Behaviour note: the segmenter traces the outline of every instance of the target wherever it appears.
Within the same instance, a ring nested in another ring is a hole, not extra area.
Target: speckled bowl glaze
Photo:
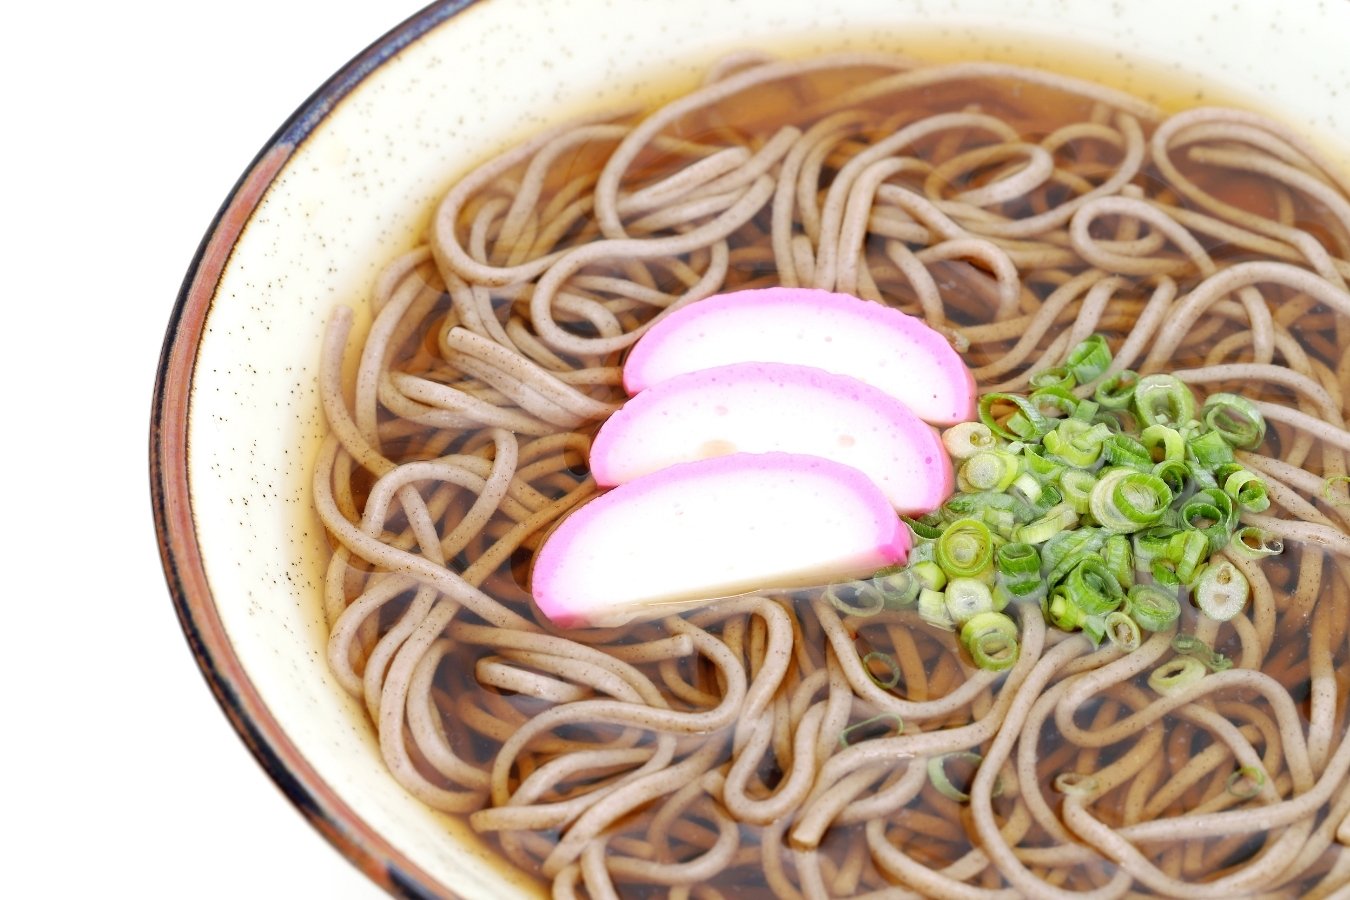
[[[665,95],[690,87],[710,60],[749,44],[789,55],[846,47],[884,46],[917,56],[995,58],[1046,66],[1176,102],[1228,100],[1264,108],[1331,144],[1350,145],[1349,3],[1344,0],[1129,0],[689,0],[668,4],[583,0],[457,0],[433,5],[389,33],[326,83],[259,154],[209,229],[170,320],[155,397],[151,461],[155,511],[167,577],[187,637],[225,712],[264,767],[320,831],[387,892],[408,897],[502,898],[543,894],[542,885],[506,866],[462,824],[422,807],[388,776],[362,706],[343,692],[325,666],[321,585],[328,549],[310,500],[310,469],[325,428],[315,385],[322,325],[335,303],[356,307],[358,331],[367,323],[365,300],[379,268],[423,234],[436,198],[473,163],[546,125],[587,109]]]

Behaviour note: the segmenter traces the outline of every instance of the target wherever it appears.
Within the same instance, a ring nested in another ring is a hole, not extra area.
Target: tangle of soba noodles
[[[1257,114],[1204,107],[1166,116],[1140,99],[1042,72],[984,63],[923,67],[880,56],[782,62],[746,55],[720,65],[698,90],[644,116],[602,116],[545,132],[464,176],[436,209],[428,243],[395,261],[379,279],[353,390],[345,397],[340,373],[354,315],[341,309],[332,318],[322,358],[322,401],[331,426],[314,478],[318,510],[336,545],[325,589],[332,672],[367,708],[392,775],[426,805],[464,816],[514,863],[551,881],[556,896],[784,897],[1346,897],[1350,878],[1350,510],[1346,480],[1350,383],[1350,184],[1306,141]],[[823,287],[898,306],[948,334],[985,390],[1016,390],[1092,332],[1109,338],[1116,370],[1171,371],[1201,393],[1236,391],[1254,400],[1272,425],[1262,447],[1239,458],[1267,481],[1272,508],[1245,518],[1284,542],[1284,553],[1258,563],[1223,550],[1253,585],[1247,610],[1223,625],[1186,608],[1180,623],[1129,654],[1048,628],[1036,606],[1019,609],[1022,656],[1005,674],[975,670],[952,637],[907,611],[845,617],[815,590],[745,596],[656,622],[561,632],[535,612],[525,591],[530,558],[552,523],[597,492],[583,467],[591,433],[619,403],[622,354],[660,314],[724,290],[780,284]],[[1175,692],[1150,689],[1147,676],[1173,659],[1175,633],[1190,633],[1235,663]]]

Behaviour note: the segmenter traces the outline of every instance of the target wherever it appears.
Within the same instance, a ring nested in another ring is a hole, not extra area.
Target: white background
[[[0,823],[0,895],[11,897],[313,897],[372,900],[383,895],[314,831],[255,762],[214,702],[180,632],[159,563],[149,500],[148,427],[158,354],[176,294],[198,243],[236,179],[277,128],[331,73],[422,5],[416,0],[232,0],[228,3],[74,2],[16,4],[0,15],[6,45],[0,64],[0,338],[0,524],[4,566],[0,579]]]

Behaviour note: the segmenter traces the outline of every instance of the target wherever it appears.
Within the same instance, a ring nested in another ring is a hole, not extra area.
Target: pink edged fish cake
[[[856,379],[810,367],[777,363],[741,363],[680,374],[659,382],[633,397],[600,428],[590,452],[591,473],[602,487],[626,483],[674,464],[742,452],[783,452],[819,456],[861,470],[882,490],[895,510],[913,516],[936,509],[951,493],[953,482],[952,464],[937,432],[891,395]]]
[[[884,567],[906,561],[911,535],[881,490],[859,470],[816,456],[780,453],[740,453],[670,466],[607,491],[576,509],[547,536],[532,565],[530,590],[541,612],[560,625],[612,624],[640,616],[674,612],[709,600],[762,590],[802,587],[867,576]]]
[[[855,378],[893,396],[931,425],[946,426],[974,418],[976,391],[971,372],[945,338],[920,319],[879,303],[817,289],[776,287],[720,294],[682,308],[656,323],[634,346],[624,364],[624,387],[631,396],[677,375],[741,362],[771,362],[804,365]]]

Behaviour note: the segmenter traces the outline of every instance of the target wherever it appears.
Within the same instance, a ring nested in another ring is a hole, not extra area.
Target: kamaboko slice
[[[741,362],[772,362],[805,365],[856,378],[898,399],[929,424],[944,426],[974,418],[976,392],[972,374],[947,340],[922,320],[880,303],[816,289],[778,287],[726,293],[692,303],[657,322],[633,347],[624,364],[624,387],[631,396],[679,374]]]
[[[776,363],[740,363],[676,375],[637,394],[605,422],[593,441],[589,469],[601,486],[619,485],[675,464],[741,452],[784,452],[819,456],[859,469],[877,484],[897,511],[914,516],[936,509],[951,494],[953,479],[952,464],[935,429],[890,395],[855,378],[805,366]]]
[[[605,625],[672,612],[712,600],[757,591],[801,587],[866,576],[885,566],[905,562],[911,535],[879,488],[859,470],[816,456],[780,453],[740,453],[671,466],[603,493],[570,513],[546,538],[533,563],[529,587],[542,614],[562,626]]]

